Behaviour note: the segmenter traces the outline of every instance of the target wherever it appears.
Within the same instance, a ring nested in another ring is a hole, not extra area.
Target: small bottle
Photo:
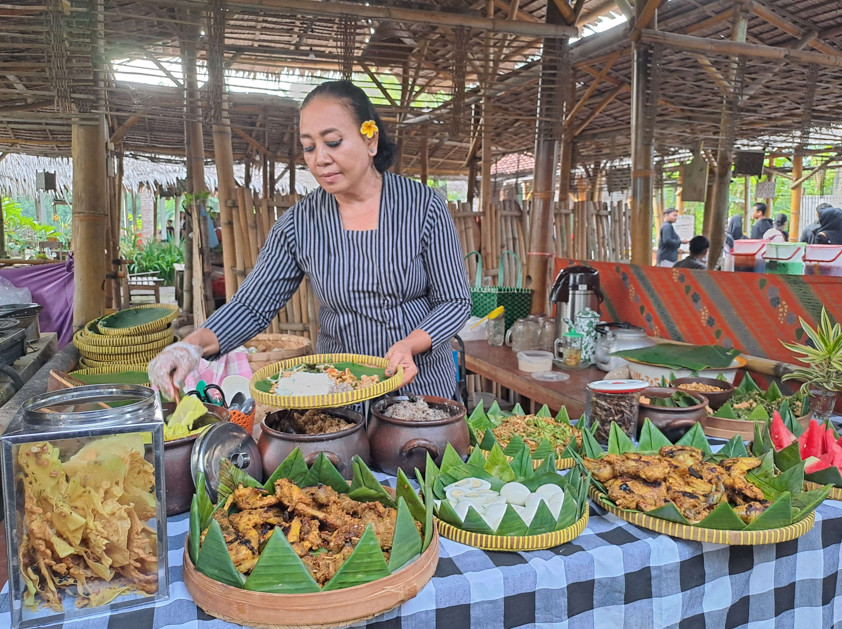
[[[574,330],[570,330],[562,335],[562,360],[565,367],[577,367],[581,364],[582,352],[583,335]]]

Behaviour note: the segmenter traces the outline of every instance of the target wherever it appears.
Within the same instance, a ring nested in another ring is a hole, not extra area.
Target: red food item
[[[833,454],[836,448],[840,448],[839,447],[836,442],[836,439],[832,429],[826,427],[822,447],[823,453],[828,453]]]
[[[831,464],[824,460],[813,457],[809,457],[805,461],[805,474],[814,473],[831,467]]]
[[[778,411],[774,411],[770,429],[770,433],[772,444],[776,451],[782,450],[792,444],[796,439],[795,435],[786,427]]]
[[[841,448],[842,446],[842,437],[841,435],[837,441],[837,443]]]
[[[807,460],[810,456],[817,457],[823,454],[824,434],[824,430],[815,419],[811,419],[810,423],[807,429],[798,439],[800,453],[802,460]]]

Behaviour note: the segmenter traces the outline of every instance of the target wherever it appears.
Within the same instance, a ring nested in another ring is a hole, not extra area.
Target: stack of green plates
[[[145,365],[165,347],[174,341],[172,322],[178,314],[178,309],[175,305],[157,304],[147,304],[120,311],[92,321],[74,335],[74,343],[81,353],[81,367],[94,368],[118,365],[129,367],[135,367],[135,371],[145,371]]]

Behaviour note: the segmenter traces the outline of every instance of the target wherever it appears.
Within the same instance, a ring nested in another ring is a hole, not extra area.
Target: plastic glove
[[[198,369],[203,352],[202,347],[190,343],[178,342],[167,347],[148,364],[148,372],[150,383],[161,391],[165,396],[171,400],[177,399],[178,391],[182,386],[188,374]]]

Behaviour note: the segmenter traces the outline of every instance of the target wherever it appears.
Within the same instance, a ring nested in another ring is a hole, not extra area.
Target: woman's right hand
[[[151,384],[170,400],[176,400],[178,391],[183,385],[187,375],[198,369],[203,353],[203,348],[192,343],[181,341],[168,346],[148,364],[148,373]]]

